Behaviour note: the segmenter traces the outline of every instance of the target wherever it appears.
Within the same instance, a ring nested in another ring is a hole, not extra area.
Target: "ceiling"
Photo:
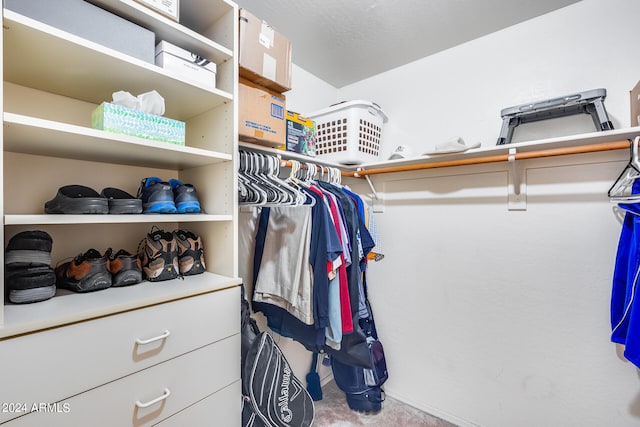
[[[338,88],[380,73],[510,26],[580,1],[576,0],[236,0],[237,4],[266,22],[292,42],[293,50],[293,63]]]

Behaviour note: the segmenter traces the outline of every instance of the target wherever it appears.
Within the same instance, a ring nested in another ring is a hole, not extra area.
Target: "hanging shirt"
[[[309,260],[313,273],[312,302],[314,322],[312,326],[302,322],[282,307],[254,300],[252,304],[253,310],[263,312],[267,320],[268,326],[275,332],[283,336],[291,338],[303,344],[308,350],[318,352],[324,344],[325,338],[325,329],[329,322],[328,303],[328,285],[327,262],[332,262],[339,256],[341,249],[335,230],[331,225],[331,221],[323,199],[317,194],[309,191],[308,195],[315,200],[312,210],[312,222],[310,256]],[[254,283],[260,271],[264,253],[264,248],[269,220],[270,208],[263,208],[260,217],[256,239],[254,258]]]
[[[638,303],[638,281],[640,273],[640,253],[638,249],[640,244],[640,215],[632,212],[639,212],[638,205],[632,204],[625,204],[620,206],[629,211],[625,215],[620,236],[616,258],[613,280],[611,303],[611,318],[612,332],[611,341],[625,345],[624,356],[636,366],[640,368],[640,303]],[[632,194],[640,194],[640,180],[636,180],[633,185]]]
[[[271,207],[263,249],[263,257],[261,267],[255,282],[253,300],[277,305],[285,309],[305,324],[313,324],[312,291],[312,271],[310,261],[312,210],[311,206],[301,206],[297,207]]]

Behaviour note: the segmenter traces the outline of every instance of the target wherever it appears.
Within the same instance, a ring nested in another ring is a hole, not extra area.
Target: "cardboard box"
[[[217,65],[208,60],[179,47],[165,41],[162,41],[156,45],[155,54],[155,64],[170,71],[186,81],[192,81],[211,89],[215,88],[216,80]]]
[[[119,105],[104,102],[92,112],[92,127],[96,129],[148,139],[181,145],[185,145],[185,123],[183,122],[156,115],[145,113],[141,111],[124,107]]]
[[[640,80],[636,85],[630,92],[630,110],[631,114],[630,123],[631,127],[640,126]]]
[[[239,126],[239,139],[247,142],[258,143],[272,147],[285,147],[286,127],[285,117],[286,105],[286,99],[279,94],[245,80],[241,79],[238,86],[239,98],[238,104]]]
[[[4,7],[18,13],[88,40],[131,56],[152,64],[154,63],[155,34],[148,30],[107,11],[82,0],[4,0]]]
[[[293,112],[287,110],[286,115],[286,150],[310,156],[315,156],[316,130],[316,126],[314,121],[308,118],[299,115],[299,113]]]
[[[290,41],[277,32],[264,21],[257,18],[245,9],[240,9],[239,36],[239,56],[240,76],[263,87],[268,88],[280,94],[291,89],[291,57],[292,47]]]
[[[146,6],[151,9],[160,13],[178,22],[179,20],[179,0],[136,0],[137,2]]]

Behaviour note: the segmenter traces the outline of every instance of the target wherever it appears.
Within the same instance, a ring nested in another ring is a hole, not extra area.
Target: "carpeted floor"
[[[338,389],[333,380],[323,387],[323,399],[315,402],[315,418],[314,427],[355,427],[359,426],[374,427],[388,427],[392,426],[413,427],[456,427],[455,425],[430,415],[387,396],[382,409],[379,413],[371,415],[361,414],[350,409],[347,404],[344,393]]]

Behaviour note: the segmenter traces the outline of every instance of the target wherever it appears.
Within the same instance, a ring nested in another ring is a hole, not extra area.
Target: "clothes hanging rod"
[[[283,167],[292,167],[293,163],[289,160],[281,160],[280,162],[280,166]],[[353,177],[353,173],[352,172],[344,171],[340,171],[342,176],[346,176]],[[316,164],[317,167],[323,171],[324,172],[328,172],[329,168],[328,166],[321,166]],[[309,161],[311,162],[300,162],[300,167],[304,169],[306,169],[306,167],[305,163],[311,163],[315,164],[313,161]],[[336,167],[332,169],[341,170],[337,167]]]
[[[617,150],[622,149],[629,149],[630,143],[628,139],[623,141],[616,141],[583,145],[571,147],[546,149],[524,152],[517,152],[513,154],[508,153],[483,157],[467,158],[411,165],[393,166],[370,169],[364,169],[352,172],[342,172],[342,176],[364,178],[368,175],[429,169],[458,166],[503,162],[509,161],[510,157],[516,160],[520,160],[578,154]]]

